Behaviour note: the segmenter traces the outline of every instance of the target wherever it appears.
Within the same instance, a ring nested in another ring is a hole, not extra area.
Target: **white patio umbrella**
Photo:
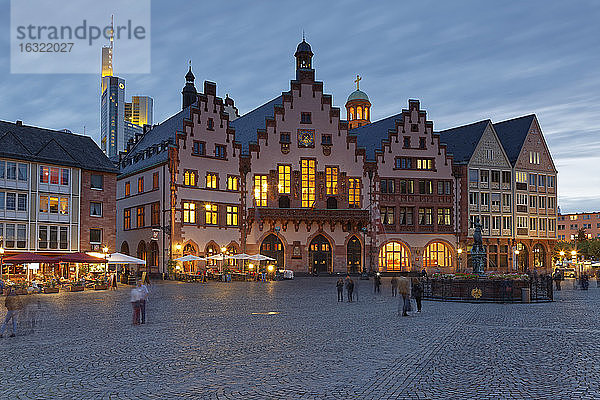
[[[210,260],[224,261],[222,260],[233,258],[233,256],[230,256],[219,253],[208,257],[207,259]]]
[[[255,255],[251,255],[248,259],[256,261],[275,261],[275,259],[261,254],[256,254]]]
[[[192,255],[185,255],[174,260],[183,262],[198,261],[206,261],[206,258],[201,257]]]
[[[108,264],[127,264],[146,265],[146,261],[145,261],[141,259],[116,252],[109,255],[107,259],[108,259]]]
[[[241,254],[237,254],[230,256],[229,257],[229,258],[237,260],[246,260],[250,259],[251,256],[247,254],[243,253],[239,253]]]

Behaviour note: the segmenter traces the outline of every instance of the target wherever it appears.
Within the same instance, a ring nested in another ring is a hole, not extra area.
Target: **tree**
[[[583,242],[587,240],[587,237],[586,232],[584,228],[580,228],[577,232],[576,237],[576,242]]]

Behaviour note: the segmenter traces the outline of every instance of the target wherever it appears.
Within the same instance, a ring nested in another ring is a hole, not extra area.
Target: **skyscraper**
[[[111,26],[110,45],[102,47],[102,60],[101,83],[101,93],[103,93],[106,88],[104,85],[104,77],[113,75],[113,66],[112,62],[113,52],[114,34],[113,26],[113,16],[111,16]]]
[[[142,127],[147,124],[152,126],[153,120],[153,99],[148,96],[132,96],[132,102],[125,103],[125,119],[130,122],[134,124]]]
[[[116,156],[125,148],[126,141],[124,137],[124,126],[125,122],[124,113],[125,83],[124,79],[113,76],[107,76],[102,78],[102,87],[104,88],[101,101],[101,148],[109,158]]]

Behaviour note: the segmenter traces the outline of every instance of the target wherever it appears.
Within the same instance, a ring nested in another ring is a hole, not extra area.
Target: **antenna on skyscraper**
[[[111,24],[110,41],[110,45],[111,49],[113,48],[114,36],[114,14],[111,14]]]

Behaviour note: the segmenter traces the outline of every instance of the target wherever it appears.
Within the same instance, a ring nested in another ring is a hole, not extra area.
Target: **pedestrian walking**
[[[343,302],[343,298],[344,282],[342,278],[340,277],[337,281],[336,285],[338,297],[338,302]]]
[[[398,290],[402,298],[402,316],[408,316],[408,311],[410,311],[410,295],[411,287],[409,278],[405,277],[399,277]]]
[[[347,276],[346,281],[346,286],[348,302],[352,302],[353,300],[354,283],[350,276]]]
[[[142,283],[141,283],[138,288],[140,292],[140,308],[141,320],[141,324],[145,324],[146,308],[146,302],[149,292],[148,288],[147,288],[146,284]]]
[[[416,302],[417,308],[417,312],[420,313],[421,311],[422,303],[423,291],[423,287],[422,283],[420,279],[417,278],[413,280],[412,285],[412,295]]]
[[[390,284],[391,282],[392,297],[396,297],[397,295],[398,280],[396,276],[394,275],[393,275]]]
[[[117,290],[117,274],[116,272],[112,274],[111,279],[111,290]]]
[[[379,272],[375,274],[374,281],[374,293],[380,293],[381,281],[381,277]]]
[[[138,325],[140,322],[140,308],[141,292],[137,285],[131,290],[131,294],[130,303],[131,301],[133,311],[132,322],[133,325]]]
[[[13,288],[9,288],[9,290],[5,300],[5,305],[7,312],[4,322],[0,330],[0,338],[2,338],[6,329],[8,322],[12,320],[12,333],[9,337],[15,337],[16,333],[17,319],[17,315],[21,307],[21,303],[16,294]]]

